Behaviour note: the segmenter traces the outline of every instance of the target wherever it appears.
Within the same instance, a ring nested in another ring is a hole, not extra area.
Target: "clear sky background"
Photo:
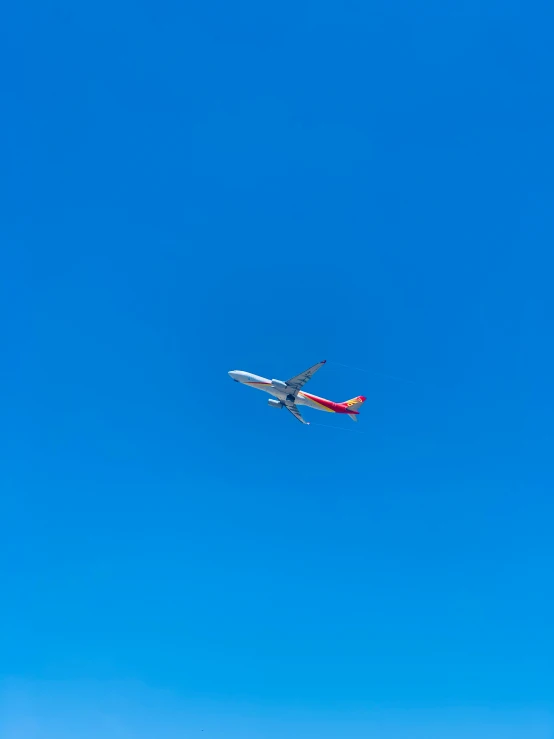
[[[8,3],[0,27],[2,85],[0,211],[1,404],[0,453],[0,735],[6,739],[89,739],[316,737],[320,739],[551,739],[554,734],[554,537],[552,276],[554,267],[554,11],[550,4],[500,0],[365,2],[54,2]],[[307,389],[335,400],[367,395],[359,423],[306,409],[309,428],[267,406],[267,396],[232,383],[226,371],[237,368],[284,380],[323,358],[329,360]]]

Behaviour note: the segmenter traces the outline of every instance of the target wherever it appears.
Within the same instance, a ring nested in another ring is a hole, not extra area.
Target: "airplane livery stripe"
[[[336,405],[331,401],[327,401],[324,399],[312,395],[307,393],[302,394],[311,401],[319,405],[327,411],[336,412],[333,406]]]

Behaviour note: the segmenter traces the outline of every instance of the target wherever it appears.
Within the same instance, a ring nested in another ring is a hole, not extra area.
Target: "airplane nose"
[[[237,375],[238,374],[237,371],[229,371],[228,374],[233,380],[238,382]]]

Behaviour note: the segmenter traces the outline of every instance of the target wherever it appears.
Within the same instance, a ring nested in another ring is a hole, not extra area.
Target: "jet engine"
[[[281,390],[285,390],[287,387],[287,383],[276,379],[272,379],[271,381],[271,385],[276,388]]]
[[[269,399],[267,404],[271,407],[276,408],[282,408],[283,406],[282,402],[276,399]]]

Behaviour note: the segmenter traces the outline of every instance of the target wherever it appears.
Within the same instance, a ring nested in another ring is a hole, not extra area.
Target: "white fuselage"
[[[243,371],[232,371],[227,374],[235,381],[265,392],[271,395],[284,403],[289,399],[297,405],[304,405],[319,410],[330,412],[334,412],[333,406],[338,405],[331,401],[299,391],[295,394],[286,383],[278,380],[272,380]]]

